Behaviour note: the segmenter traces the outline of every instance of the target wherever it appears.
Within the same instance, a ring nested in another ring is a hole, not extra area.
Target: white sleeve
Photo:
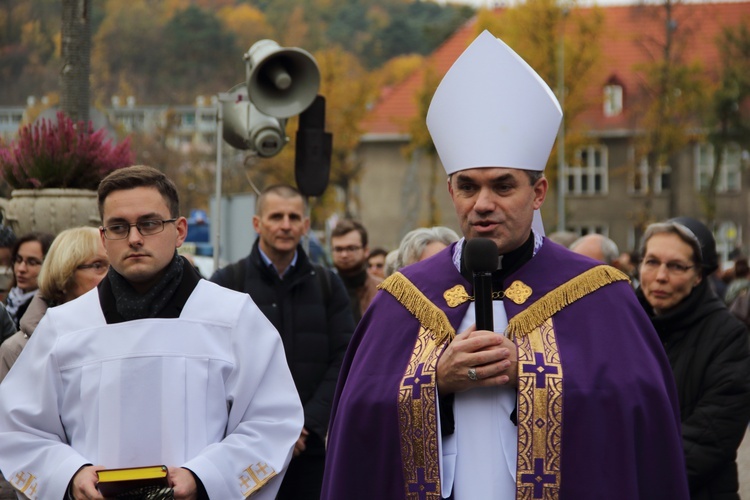
[[[227,381],[227,400],[231,401],[226,436],[222,441],[208,446],[196,457],[182,466],[195,473],[203,483],[210,498],[244,498],[253,493],[253,498],[274,499],[290,460],[294,444],[300,435],[304,421],[302,406],[286,360],[281,339],[277,331],[252,301],[248,297],[233,328],[233,348],[236,355],[235,368]]]
[[[45,315],[11,370],[0,385],[0,468],[13,486],[30,499],[59,499],[64,498],[67,487],[72,477],[79,468],[88,462],[67,444],[65,430],[60,420],[58,403],[62,397],[62,386],[53,349],[57,339],[57,335],[51,322]]]

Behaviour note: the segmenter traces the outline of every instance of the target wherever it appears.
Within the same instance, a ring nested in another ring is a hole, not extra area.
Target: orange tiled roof
[[[588,128],[599,130],[625,128],[629,126],[628,112],[609,118],[603,115],[601,100],[603,87],[614,77],[624,88],[624,104],[626,111],[630,100],[640,86],[642,78],[637,70],[638,66],[650,61],[649,51],[658,52],[661,48],[650,40],[664,40],[664,15],[662,5],[640,5],[601,7],[604,19],[600,64],[591,73],[591,83],[587,91],[587,98],[591,104],[578,118]],[[750,22],[750,1],[719,3],[680,3],[673,6],[673,17],[678,23],[679,40],[674,47],[684,63],[701,61],[705,72],[714,73],[719,60],[716,40],[725,26],[737,25],[742,21]],[[425,71],[422,67],[403,82],[384,93],[361,124],[364,134],[406,134],[408,121],[417,113],[415,97],[421,85]],[[441,77],[474,38],[476,19],[472,19],[461,27],[427,59]],[[583,8],[578,11],[582,15],[592,12],[593,8]],[[498,9],[493,14],[501,16],[504,9]]]
[[[416,94],[421,86],[425,73],[425,67],[415,72],[400,84],[389,89],[386,95],[382,94],[380,99],[365,118],[361,125],[363,133],[380,134],[392,134],[405,133],[408,120],[417,114]],[[476,19],[472,20],[466,23],[451,37],[432,53],[428,59],[428,64],[432,65],[436,73],[442,77],[465,49],[474,37]]]

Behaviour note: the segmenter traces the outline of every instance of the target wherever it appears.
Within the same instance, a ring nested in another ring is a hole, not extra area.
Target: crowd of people
[[[397,249],[370,248],[371,236],[358,220],[340,220],[330,234],[331,268],[312,262],[301,241],[310,230],[308,201],[293,185],[269,185],[258,196],[251,226],[258,237],[246,257],[217,270],[206,280],[178,250],[188,234],[175,184],[156,168],[138,165],[111,172],[98,186],[99,228],[72,228],[55,235],[31,233],[18,237],[0,227],[0,265],[13,269],[0,310],[0,469],[19,499],[104,499],[98,485],[102,469],[165,465],[166,484],[136,486],[126,498],[352,500],[550,498],[564,500],[739,500],[736,454],[750,420],[750,345],[742,301],[750,302],[748,259],[738,255],[731,272],[719,276],[716,243],[708,226],[691,217],[678,217],[647,226],[637,252],[622,252],[605,234],[544,233],[539,212],[550,186],[543,172],[563,114],[557,99],[538,75],[504,43],[485,31],[471,44],[439,84],[426,121],[444,170],[461,232],[442,226],[417,228],[404,235]],[[489,265],[476,269],[477,248],[489,248]]]

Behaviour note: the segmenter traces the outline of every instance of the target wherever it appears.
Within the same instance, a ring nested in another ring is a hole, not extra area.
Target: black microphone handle
[[[473,273],[475,304],[476,326],[478,330],[483,330],[494,331],[492,296],[492,274],[487,272]]]

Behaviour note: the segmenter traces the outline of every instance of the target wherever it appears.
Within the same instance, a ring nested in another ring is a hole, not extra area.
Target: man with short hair
[[[176,251],[187,235],[187,220],[181,216],[176,187],[162,172],[144,165],[115,170],[101,182],[97,194],[102,224],[100,232],[111,266],[107,277],[95,288],[77,299],[48,310],[11,371],[0,386],[0,467],[20,494],[33,499],[104,499],[97,487],[97,471],[106,468],[125,468],[162,464],[168,467],[168,482],[176,499],[239,499],[251,495],[268,500],[274,499],[302,426],[302,408],[286,363],[280,336],[249,297],[200,279],[195,271]],[[142,491],[133,497],[147,498]]]
[[[428,128],[448,178],[448,186],[464,238],[428,259],[403,268],[386,279],[354,335],[343,366],[332,413],[322,500],[472,499],[655,500],[688,498],[676,394],[670,367],[658,337],[623,274],[609,266],[599,265],[547,240],[535,219],[550,187],[543,172],[562,117],[562,110],[548,86],[516,53],[485,30],[458,58],[435,92],[427,117]],[[464,258],[472,239],[485,239],[481,260],[492,265],[490,292],[476,298],[473,273]],[[477,329],[475,301],[481,300],[492,310],[493,330]]]
[[[378,247],[370,250],[367,260],[368,272],[373,275],[382,279],[385,278],[385,260],[388,253],[384,248]]]
[[[589,257],[608,265],[615,265],[619,257],[619,250],[616,243],[608,237],[596,233],[592,233],[581,237],[574,241],[569,248],[575,253]]]
[[[277,500],[319,500],[325,459],[325,439],[330,415],[331,403],[342,360],[354,328],[345,289],[337,276],[324,267],[311,263],[300,242],[309,229],[305,198],[294,188],[285,184],[267,187],[258,198],[252,225],[259,236],[247,257],[216,272],[210,280],[223,286],[249,294],[261,310],[281,334],[287,361],[304,408],[304,426],[295,446],[294,455],[278,495]]]
[[[369,253],[367,231],[361,223],[350,219],[345,219],[337,223],[331,234],[331,246],[334,266],[342,279],[349,295],[350,304],[355,323],[359,323],[362,316],[369,306],[377,291],[377,286],[382,282],[381,278],[368,273],[367,260]]]

